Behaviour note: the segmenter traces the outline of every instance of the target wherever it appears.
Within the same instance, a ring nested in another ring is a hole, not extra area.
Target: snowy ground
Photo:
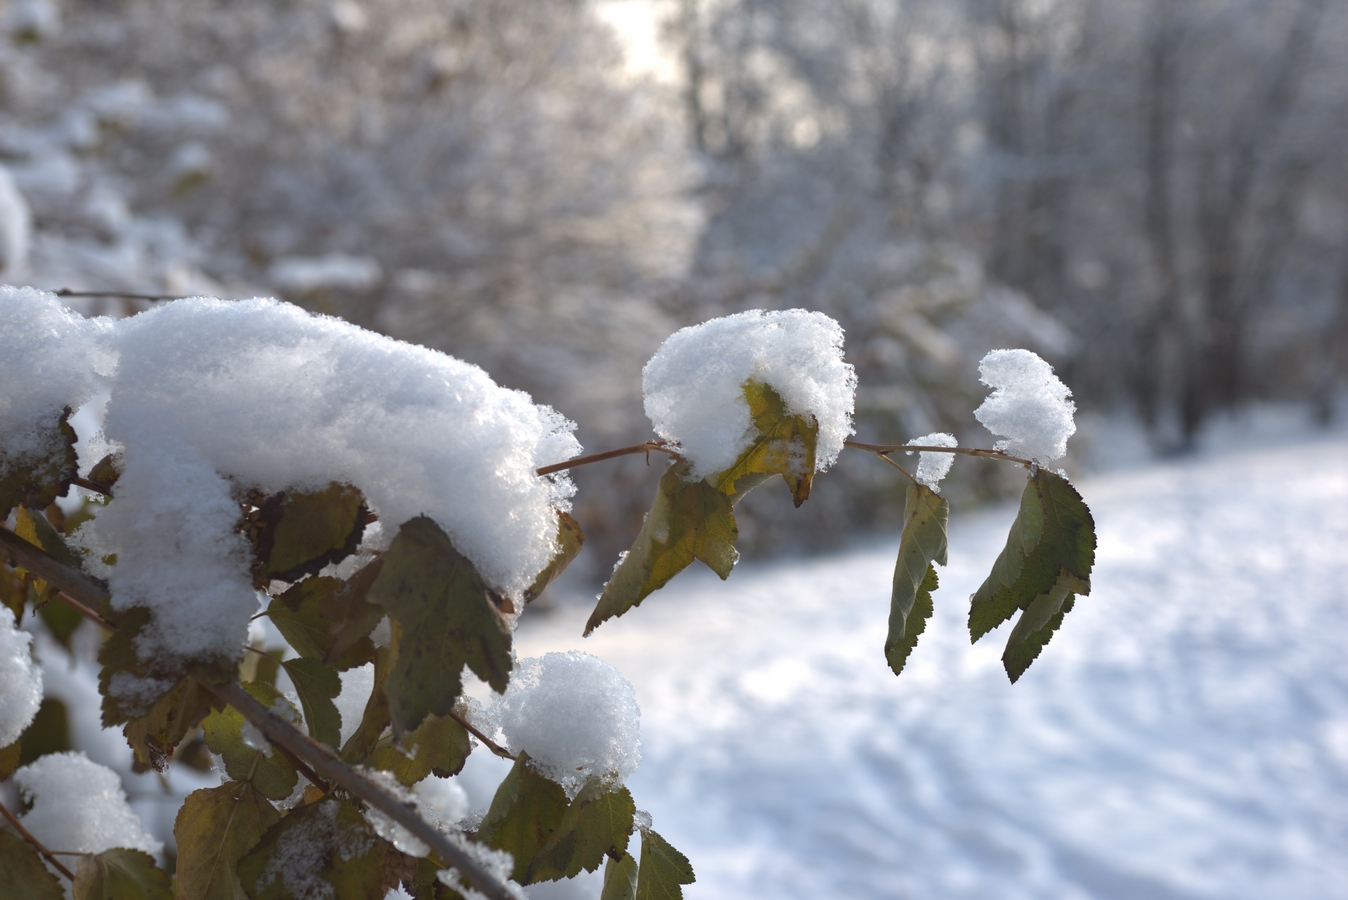
[[[586,608],[565,606],[549,616],[528,616],[516,644],[521,656],[578,647],[614,663],[635,684],[641,706],[644,762],[629,784],[659,831],[691,858],[699,877],[688,898],[1323,898],[1348,896],[1348,497],[1348,436],[1340,435],[1266,450],[1234,451],[1082,481],[1079,486],[1095,513],[1101,537],[1093,591],[1018,685],[1008,685],[998,660],[1007,627],[971,649],[962,623],[967,600],[1003,544],[1014,508],[952,513],[950,563],[936,597],[937,612],[902,678],[891,675],[881,653],[896,539],[821,560],[756,567],[747,562],[723,584],[705,570],[687,573],[635,611],[580,639]],[[594,884],[539,890],[535,897],[598,896]],[[467,778],[487,781],[492,758],[475,753]]]

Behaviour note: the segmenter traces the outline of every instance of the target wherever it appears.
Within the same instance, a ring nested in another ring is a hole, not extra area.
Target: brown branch
[[[76,878],[69,870],[56,859],[54,853],[49,850],[29,832],[4,804],[0,801],[0,813],[19,834],[29,844],[54,868],[72,882]]]
[[[188,299],[181,296],[145,294],[116,290],[96,291],[77,291],[66,288],[62,288],[51,292],[59,297],[76,298],[90,298],[111,297],[156,302]]]
[[[77,476],[71,479],[71,484],[101,495],[111,498],[113,495],[109,486],[91,480],[80,476]]]
[[[115,630],[114,626],[98,613],[95,608],[105,605],[109,597],[107,591],[83,573],[62,563],[5,527],[0,526],[0,558],[7,558],[15,567],[22,568],[39,578],[56,586],[59,592],[57,596],[84,616],[109,631]]]
[[[449,716],[461,725],[493,753],[498,756],[506,759],[517,760],[516,756],[498,745],[477,728],[465,717],[452,709]]]
[[[846,447],[863,450],[880,455],[885,455],[897,452],[936,452],[958,454],[982,458],[994,459],[1019,464],[1029,468],[1037,465],[1033,461],[1012,456],[1001,451],[976,448],[932,446],[924,445],[880,445],[848,440],[843,442]]]
[[[575,458],[537,469],[536,474],[542,476],[618,457],[640,453],[648,453],[653,450],[662,452],[676,458],[681,456],[662,441],[648,441],[622,448]]]

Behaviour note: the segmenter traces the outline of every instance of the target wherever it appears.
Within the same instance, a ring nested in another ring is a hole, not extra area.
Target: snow
[[[979,366],[981,381],[995,390],[973,414],[993,434],[1003,437],[993,447],[1012,455],[1046,464],[1066,454],[1066,441],[1076,430],[1074,419],[1075,405],[1068,399],[1072,393],[1054,374],[1051,366],[1030,350],[993,350],[984,357]]]
[[[268,271],[268,279],[282,291],[306,292],[328,289],[361,291],[373,289],[383,277],[382,268],[376,260],[366,257],[359,257],[340,254],[330,254],[320,257],[288,257],[277,262]]]
[[[17,630],[13,616],[7,610],[0,613],[0,747],[8,747],[18,739],[34,718],[43,698],[43,684],[42,671],[32,662],[32,636]]]
[[[394,845],[400,851],[414,857],[426,857],[430,852],[430,848],[410,831],[374,806],[366,805],[364,815],[377,834]],[[400,783],[391,773],[378,769],[362,767],[361,772],[395,798],[414,807],[422,817],[434,827],[439,827],[439,822],[431,814],[431,810],[422,808],[416,801],[414,794]]]
[[[9,280],[13,280],[26,266],[31,238],[31,213],[26,201],[18,189],[8,169],[0,164],[0,272]]]
[[[289,828],[281,834],[257,885],[264,890],[279,880],[287,897],[297,900],[330,900],[337,896],[332,884],[322,876],[330,848],[335,846],[339,860],[346,861],[365,855],[375,844],[361,828],[338,821],[341,804],[334,800],[326,800],[317,805],[318,814],[301,826]]]
[[[851,430],[856,380],[852,366],[843,360],[843,331],[836,321],[821,313],[794,309],[781,311],[751,310],[682,329],[668,338],[643,369],[643,387],[646,412],[660,437],[676,444],[691,463],[693,478],[704,478],[730,467],[753,437],[751,414],[743,392],[749,379],[768,385],[780,395],[791,415],[813,414],[819,425],[815,467],[822,472],[834,462]]]
[[[918,482],[939,493],[939,483],[949,472],[954,462],[954,454],[927,451],[919,453],[919,466],[914,476]],[[946,433],[933,433],[908,441],[909,445],[924,446],[958,447],[958,442],[953,435]]]
[[[624,783],[640,764],[640,713],[632,687],[617,669],[589,654],[573,651],[518,660],[506,692],[487,712],[488,718],[499,730],[512,753],[527,752],[534,768],[566,789],[568,796],[574,797],[589,778],[596,777],[616,785]]]
[[[140,820],[129,806],[118,775],[110,769],[92,762],[81,752],[65,752],[46,755],[19,769],[13,777],[21,792],[33,805],[21,818],[22,824],[41,842],[52,851],[96,853],[116,847],[141,850],[153,855],[160,852],[162,844],[146,832]]]
[[[344,746],[346,742],[355,732],[363,718],[364,711],[371,695],[374,683],[374,663],[368,663],[339,673],[341,689],[334,701],[341,718],[339,747]]]
[[[698,873],[688,900],[753,897],[870,900],[895,897],[1234,900],[1274,897],[1296,900],[1341,896],[1348,877],[1348,632],[1348,434],[1317,440],[1227,441],[1222,454],[1078,480],[1101,535],[1092,588],[1019,684],[1009,685],[999,660],[1007,628],[970,647],[964,623],[967,600],[1000,551],[1016,507],[951,511],[950,565],[942,570],[933,619],[901,678],[890,673],[882,654],[897,533],[832,558],[739,568],[729,584],[691,572],[584,641],[586,649],[624,670],[642,706],[643,765],[627,784],[660,833],[689,857]],[[516,652],[535,654],[576,645],[588,607],[522,623]],[[597,879],[564,896],[594,896]]]

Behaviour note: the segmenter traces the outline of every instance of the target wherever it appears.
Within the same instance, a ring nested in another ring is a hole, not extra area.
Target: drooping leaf
[[[170,876],[156,865],[153,857],[142,851],[115,847],[98,854],[86,854],[80,857],[73,888],[73,900],[173,900]]]
[[[427,715],[448,715],[462,690],[461,673],[464,664],[499,693],[505,692],[511,666],[511,631],[495,597],[469,561],[456,550],[450,539],[431,518],[422,516],[405,523],[385,555],[383,567],[369,593],[370,599],[382,606],[391,617],[393,661],[384,689],[389,701],[390,720],[396,738],[418,727]]]
[[[618,859],[610,857],[606,862],[602,891],[600,900],[635,900],[638,880],[638,868],[636,859],[629,853],[624,852]]]
[[[1025,626],[1015,628],[1003,660],[1013,681],[1020,676],[1061,622],[1062,614],[1071,608],[1073,594],[1089,594],[1096,541],[1093,518],[1081,497],[1066,479],[1040,468],[1029,478],[1015,523],[989,577],[972,598],[969,620],[971,638],[975,641],[1023,609]],[[1030,645],[1011,652],[1028,641]]]
[[[738,532],[733,514],[731,497],[704,481],[685,481],[691,467],[684,459],[672,462],[661,478],[655,500],[632,547],[619,562],[586,625],[586,635],[603,622],[631,609],[697,559],[702,560],[723,579],[727,578],[738,558],[734,545]]]
[[[884,648],[887,661],[896,675],[901,672],[932,612],[932,592],[939,586],[934,564],[946,565],[948,502],[926,485],[914,484],[908,487],[904,516],[904,522],[893,580],[888,636]]]
[[[39,510],[44,509],[67,491],[72,479],[78,475],[78,459],[75,449],[77,435],[68,422],[72,410],[67,406],[60,417],[46,422],[30,423],[38,429],[40,445],[47,449],[45,453],[30,457],[0,459],[0,520],[5,519],[14,508],[20,505]]]
[[[334,701],[341,689],[341,682],[336,670],[315,659],[298,658],[284,661],[280,664],[290,677],[302,706],[307,727],[312,738],[335,749],[340,739],[341,718]]]
[[[595,871],[607,855],[625,853],[628,844],[636,808],[632,796],[626,787],[614,788],[592,779],[581,790],[568,807],[565,814],[545,845],[530,863],[523,884],[574,877],[581,871]]]
[[[433,774],[439,777],[450,777],[461,771],[472,748],[468,732],[459,722],[448,716],[428,716],[417,729],[404,735],[402,748],[397,747],[391,738],[381,739],[364,763],[369,766],[390,772],[403,784],[410,786]]]
[[[642,834],[642,843],[635,900],[682,900],[682,885],[695,883],[695,874],[688,859],[653,830],[645,830]]]
[[[7,828],[0,828],[0,884],[4,885],[6,900],[64,900],[65,896],[61,882],[45,866],[38,852],[15,832]]]
[[[477,839],[495,849],[509,851],[516,859],[512,877],[516,882],[524,878],[533,859],[545,846],[564,818],[569,804],[565,792],[560,785],[537,773],[528,763],[527,754],[521,754],[510,772],[498,788],[477,833]]]
[[[382,900],[393,882],[387,880],[384,866],[385,844],[379,839],[360,812],[351,804],[328,799],[296,809],[268,829],[256,844],[237,864],[238,877],[253,900],[288,900],[295,897],[327,897],[336,900]]]
[[[19,759],[19,765],[27,765],[45,754],[72,750],[69,715],[65,703],[55,696],[46,696],[42,701],[32,721],[23,732],[19,740],[22,749]]]
[[[135,755],[135,767],[139,772],[151,768],[163,773],[177,747],[213,710],[223,705],[195,679],[184,678],[167,694],[159,699],[146,714],[132,719],[125,724],[123,732]]]
[[[289,492],[273,495],[262,500],[259,507],[248,516],[248,532],[253,544],[259,580],[295,581],[306,575],[315,574],[328,565],[339,561],[354,553],[362,538],[367,513],[361,492],[350,485],[334,483],[321,491],[309,493]]]
[[[578,522],[569,514],[563,511],[558,511],[559,524],[558,537],[559,551],[524,593],[523,600],[527,604],[538,598],[549,584],[568,567],[581,551],[585,540],[584,534]]]
[[[231,781],[217,788],[198,790],[188,795],[175,820],[174,833],[177,845],[176,897],[187,900],[249,900],[236,873],[238,861],[256,845],[265,831],[279,821],[280,815],[267,799],[249,783]]]
[[[393,661],[392,651],[388,648],[380,648],[376,653],[374,663],[374,673],[371,694],[362,713],[362,717],[355,730],[343,745],[341,752],[343,760],[350,764],[361,763],[377,744],[390,722],[388,698],[384,686]]]
[[[109,636],[100,649],[98,659],[101,666],[99,686],[102,697],[102,722],[105,727],[122,725],[147,715],[187,677],[187,663],[160,654],[142,658],[137,648],[137,638],[151,623],[153,615],[150,609],[140,606],[118,611],[116,620],[117,630]],[[220,665],[219,681],[233,677],[235,665],[231,659],[227,665]],[[123,679],[134,679],[135,691],[115,690]]]
[[[294,766],[251,727],[246,732],[244,715],[230,705],[209,714],[203,722],[206,743],[212,751],[222,756],[230,779],[248,782],[269,799],[278,800],[288,798],[299,778]],[[298,712],[273,686],[257,683],[248,683],[243,686],[251,695],[266,707],[298,721]]]
[[[742,495],[773,475],[781,475],[791,490],[795,506],[799,508],[809,496],[816,465],[818,423],[812,415],[793,415],[787,412],[786,405],[778,393],[768,385],[751,379],[745,382],[743,389],[753,422],[754,436],[749,446],[732,466],[711,479],[719,491],[731,495]]]
[[[364,664],[373,658],[374,648],[369,636],[384,616],[383,608],[367,600],[368,594],[383,565],[381,559],[363,568],[346,581],[326,576],[310,577],[293,586],[270,602],[266,614],[299,655],[329,664],[340,671]]]

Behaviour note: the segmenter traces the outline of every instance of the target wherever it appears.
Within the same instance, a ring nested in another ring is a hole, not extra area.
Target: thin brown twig
[[[181,296],[146,294],[116,290],[91,291],[85,290],[76,291],[66,288],[62,288],[51,292],[59,297],[78,298],[91,298],[110,297],[157,302],[180,300],[188,298]]]
[[[0,813],[19,834],[28,843],[54,868],[68,879],[73,882],[76,876],[56,859],[54,853],[48,849],[30,833],[4,804],[0,801]]]
[[[110,487],[86,478],[77,476],[71,479],[71,484],[101,495],[110,498],[113,496]]]
[[[81,572],[65,565],[5,527],[0,526],[0,558],[7,558],[17,567],[22,568],[39,578],[58,587],[57,597],[89,619],[109,631],[115,630],[114,626],[98,613],[94,608],[107,602],[108,596],[107,592]]]
[[[898,452],[936,452],[958,454],[982,458],[994,459],[1019,464],[1028,468],[1035,466],[1034,461],[1011,456],[1001,451],[978,448],[952,447],[921,445],[880,445],[848,440],[844,442],[844,446],[883,455]]]
[[[518,757],[501,747],[477,728],[465,717],[452,709],[449,716],[461,725],[493,753],[499,757],[516,760]]]
[[[618,457],[640,453],[647,453],[653,450],[662,452],[676,458],[681,456],[661,441],[648,441],[626,447],[589,455],[577,457],[537,469],[535,474],[542,476]]]
[[[880,459],[902,472],[914,485],[918,485],[919,483],[912,473],[891,458],[886,454],[878,452],[874,454]]]

